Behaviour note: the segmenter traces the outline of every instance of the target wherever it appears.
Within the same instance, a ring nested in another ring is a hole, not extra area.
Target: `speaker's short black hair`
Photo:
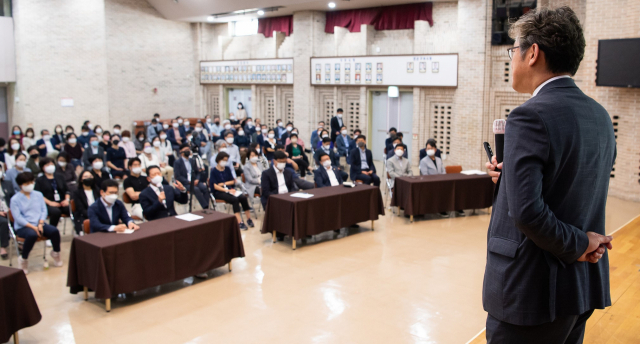
[[[23,172],[19,174],[18,174],[16,178],[16,183],[20,186],[27,183],[31,182],[35,180],[35,176],[30,172]]]
[[[112,179],[107,179],[103,181],[101,185],[101,190],[106,192],[109,187],[114,187],[119,188],[119,185],[117,181]]]
[[[274,154],[274,159],[277,160],[286,159],[287,157],[287,155],[282,151],[276,151]]]

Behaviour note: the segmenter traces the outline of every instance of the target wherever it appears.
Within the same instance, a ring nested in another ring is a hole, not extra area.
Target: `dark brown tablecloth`
[[[233,258],[244,257],[244,250],[241,236],[235,216],[217,212],[207,214],[200,211],[194,213],[205,218],[190,222],[171,217],[143,223],[134,234],[96,233],[73,239],[70,253],[67,285],[74,294],[86,287],[94,291],[97,299],[110,298],[118,294],[133,292],[179,280],[225,265]]]
[[[401,207],[406,215],[419,215],[449,211],[469,209],[480,209],[490,207],[493,200],[494,184],[488,175],[444,174],[446,175],[436,175],[405,177],[396,178],[391,205]]]
[[[271,233],[275,230],[298,239],[328,231],[338,229],[369,220],[377,220],[379,215],[384,215],[384,208],[380,188],[368,185],[358,185],[352,189],[342,186],[319,188],[305,191],[315,196],[306,199],[291,197],[291,193],[270,196],[268,201],[261,233]]]
[[[21,329],[35,325],[41,320],[41,315],[26,277],[23,271],[19,269],[4,267],[0,266],[0,343],[8,342],[13,334]]]

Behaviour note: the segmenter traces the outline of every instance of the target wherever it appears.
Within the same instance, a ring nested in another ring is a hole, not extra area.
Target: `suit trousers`
[[[360,180],[365,184],[371,185],[372,184],[377,187],[380,186],[380,178],[374,173],[370,175],[362,174],[355,175],[355,179],[353,175],[352,177],[353,181]],[[370,170],[362,170],[367,172]]]
[[[583,343],[586,322],[592,314],[594,310],[590,310],[580,315],[559,316],[552,322],[542,324],[533,326],[523,326],[510,324],[499,320],[493,317],[489,314],[487,318],[486,327],[486,334],[487,344],[537,344],[541,343],[550,344],[579,344]]]
[[[28,259],[29,254],[38,238],[38,235],[35,230],[27,227],[24,227],[16,231],[17,236],[24,239],[22,254],[22,259]],[[53,248],[53,252],[60,252],[60,234],[57,228],[49,224],[45,223],[43,227],[43,236],[50,240]]]
[[[8,247],[9,241],[9,234],[8,219],[5,217],[1,217],[0,215],[0,247],[4,248]]]
[[[195,197],[198,201],[203,209],[208,209],[209,207],[209,199],[210,201],[209,191],[205,183],[199,182],[198,184],[194,186],[194,190],[193,193]],[[189,185],[185,185],[185,187],[189,192],[190,190],[190,183]]]
[[[57,227],[58,224],[62,215],[70,215],[69,209],[68,205],[67,207],[54,207],[47,205],[47,209],[49,217],[49,222],[52,226]]]

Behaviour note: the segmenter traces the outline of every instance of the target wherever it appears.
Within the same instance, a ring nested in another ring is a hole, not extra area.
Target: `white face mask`
[[[236,116],[234,115],[229,117],[231,121],[232,120],[235,120],[236,118]]]
[[[152,147],[145,147],[143,151],[148,154],[152,153],[153,149]]]
[[[184,123],[183,122],[183,119],[179,119],[176,121],[180,124]]]
[[[64,161],[59,161],[58,164],[59,166],[64,168],[65,166],[66,168],[67,163]]]
[[[400,157],[404,155],[404,151],[401,149],[397,149],[399,150],[395,150],[395,152],[396,156]]]
[[[255,149],[257,153],[260,153],[261,151],[262,150],[258,147],[255,148],[257,149]]]
[[[232,137],[228,137],[230,138],[226,138],[226,142],[230,144],[232,144],[234,142],[234,138]]]
[[[160,141],[154,141],[153,144],[154,147],[160,147],[161,143]]]
[[[337,114],[338,119],[339,118],[342,118],[343,115],[341,114]]]
[[[329,159],[330,160],[326,160],[322,163],[325,168],[329,168],[331,165],[331,160]]]
[[[223,147],[219,149],[219,152],[227,152],[227,148]]]
[[[88,136],[89,134],[89,132],[82,132],[82,136]]]
[[[92,165],[93,169],[97,170],[101,170],[103,167],[103,162],[101,161],[95,161],[97,162],[93,162]]]
[[[15,143],[11,145],[12,150],[16,151],[20,149],[20,145],[19,143]]]
[[[286,166],[286,163],[280,163],[280,162],[276,164],[277,169],[281,171],[283,171]]]
[[[34,189],[35,184],[33,183],[26,185],[22,185],[21,188],[25,193],[31,193]]]
[[[341,131],[342,135],[347,135],[348,133],[348,131],[347,130],[343,130]]]
[[[103,132],[103,130],[101,128],[97,128],[95,131],[95,133],[99,134]]]
[[[435,150],[431,149],[429,150],[426,151],[426,152],[429,157],[430,155],[430,157],[435,155]]]
[[[145,140],[144,136],[140,136],[138,139],[140,140],[138,141],[142,141],[141,142]]]
[[[242,131],[238,131],[238,135],[240,136],[244,136],[245,132],[244,134],[244,131],[240,130]]]
[[[18,168],[23,169],[26,165],[26,161],[16,161],[16,163],[15,163]]]
[[[274,134],[268,134],[268,138],[272,139],[276,136]]]
[[[268,130],[267,129],[263,129],[261,130],[263,134],[267,134],[268,132]]]
[[[200,132],[204,129],[201,127],[196,127],[195,130],[196,132]]]
[[[45,165],[44,172],[47,174],[53,174],[55,171],[55,166],[51,164],[46,166]]]
[[[169,127],[169,125],[167,124],[163,124],[163,129],[167,130]]]
[[[113,133],[116,134],[120,134],[120,130],[118,129],[113,129]]]
[[[130,141],[130,138],[128,137],[123,137],[122,140],[122,142],[126,143]]]
[[[283,125],[280,121],[279,123],[277,123],[278,128],[279,127],[283,127]]]
[[[163,178],[164,177],[157,175],[159,176],[156,176],[151,179],[151,183],[157,186],[161,185]]]
[[[259,159],[257,158],[259,157],[251,157],[250,160],[251,163],[257,163]]]
[[[111,204],[111,205],[115,203],[118,197],[118,195],[116,194],[112,194],[104,196],[105,201],[109,204]]]
[[[225,124],[224,128],[227,130],[231,129],[231,125],[229,124]]]
[[[322,138],[326,138],[330,136],[327,134],[324,135],[322,135]]]
[[[48,141],[52,138],[51,137],[50,135],[44,135],[43,138],[43,140]]]
[[[285,128],[288,130],[286,131],[292,131],[292,129],[294,128],[290,127]]]
[[[291,143],[297,143],[298,139],[296,138],[292,138],[291,141]]]
[[[160,138],[163,140],[164,140],[168,137],[167,136],[166,134],[162,134],[161,136],[160,134]]]
[[[252,126],[253,128],[253,124],[251,122],[247,122],[246,125],[251,128]]]
[[[173,122],[175,123],[172,123],[173,128],[178,128],[179,127],[179,123]]]
[[[211,123],[212,122],[211,118],[207,118],[206,121],[206,123]]]
[[[137,175],[141,174],[142,170],[142,168],[140,167],[134,167],[131,169],[132,173],[133,173]]]
[[[228,162],[229,161],[224,160],[220,160],[218,164],[219,164],[219,166],[223,167],[223,168],[227,166]]]
[[[87,123],[87,127],[90,129],[93,129],[93,125],[89,123],[88,125]]]
[[[189,128],[190,124],[189,122],[185,122],[184,125],[185,128]]]
[[[330,148],[330,144],[328,145],[323,145],[323,147],[325,150],[329,150]]]

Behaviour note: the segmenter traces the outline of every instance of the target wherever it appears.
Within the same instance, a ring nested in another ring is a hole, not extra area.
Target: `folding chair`
[[[246,183],[246,179],[244,173],[242,173],[241,176],[242,183],[241,187],[247,195],[251,204],[251,210],[254,214],[254,215],[257,220],[257,212],[255,208],[255,203],[256,199],[257,199],[260,206],[261,206],[261,202],[259,198],[261,196],[258,194],[254,193],[254,195],[249,195],[248,191],[244,185]]]
[[[18,242],[24,243],[24,238],[18,237],[13,228],[14,219],[12,215],[11,210],[8,210],[7,214],[10,238],[13,239],[15,246],[16,254],[20,256],[20,251],[18,246]],[[47,249],[46,242],[48,239],[43,236],[37,239],[36,242],[43,242],[43,251],[44,268],[47,269],[50,267],[46,258],[46,251]],[[12,251],[8,249],[9,253],[9,261],[11,267],[12,265]]]
[[[92,233],[90,231],[90,221],[89,219],[85,219],[83,223],[83,232],[88,235],[88,234]]]

